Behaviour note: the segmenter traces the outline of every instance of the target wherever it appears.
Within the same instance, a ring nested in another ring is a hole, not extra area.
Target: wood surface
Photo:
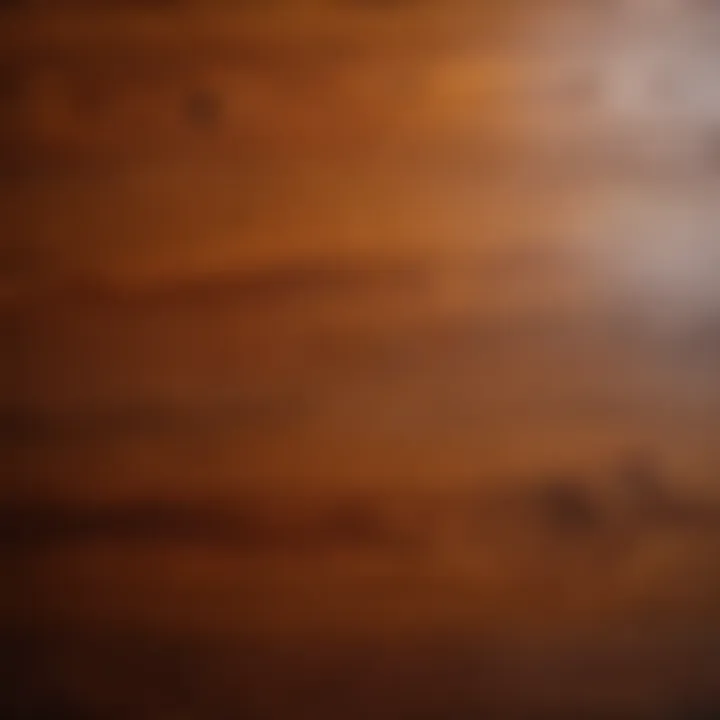
[[[710,719],[720,712],[720,4],[690,0],[224,0],[5,0],[0,5],[0,436],[4,468],[0,494],[0,550],[7,573],[0,599],[1,715],[12,720],[545,719]]]

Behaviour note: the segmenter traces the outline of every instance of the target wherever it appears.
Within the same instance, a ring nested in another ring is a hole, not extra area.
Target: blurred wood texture
[[[720,4],[687,0],[446,0],[208,0],[5,0],[0,5],[0,436],[4,468],[0,496],[0,549],[8,572],[0,600],[0,638],[5,668],[0,714],[13,720],[231,719],[708,718],[720,716],[720,91]]]

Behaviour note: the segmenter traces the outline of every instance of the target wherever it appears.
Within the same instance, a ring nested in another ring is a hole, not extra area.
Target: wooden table
[[[720,112],[720,8],[711,3],[578,0],[414,0],[124,1],[30,0],[0,7],[0,440],[6,468],[0,490],[0,549],[9,573],[0,601],[0,638],[5,667],[0,714],[13,720],[317,719],[708,718],[720,716]]]

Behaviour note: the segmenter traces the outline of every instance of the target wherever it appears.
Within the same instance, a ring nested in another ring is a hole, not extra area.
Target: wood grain
[[[0,715],[14,719],[235,718],[711,718],[720,713],[720,473],[719,94],[715,86],[720,17],[713,3],[570,0],[487,2],[313,0],[254,2],[30,0],[0,3],[0,447],[7,462],[0,493],[0,550],[10,573],[0,607],[3,664],[12,668],[0,693]]]

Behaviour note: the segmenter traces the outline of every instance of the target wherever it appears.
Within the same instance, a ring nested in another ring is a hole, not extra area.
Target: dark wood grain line
[[[248,551],[281,550],[285,552],[365,547],[379,552],[427,548],[442,540],[449,528],[465,536],[468,547],[493,537],[502,544],[508,535],[545,537],[579,547],[584,540],[661,532],[720,533],[720,508],[712,498],[692,495],[667,486],[658,469],[646,461],[623,462],[600,483],[593,485],[583,474],[527,478],[507,483],[516,490],[439,491],[400,495],[393,493],[356,493],[327,490],[320,497],[301,493],[280,497],[258,492],[236,496],[231,504],[197,500],[191,504],[164,499],[109,504],[35,500],[2,504],[0,508],[0,539],[6,544],[56,547],[59,543],[132,542],[189,542],[217,544]],[[501,489],[505,483],[497,481],[489,485]]]

